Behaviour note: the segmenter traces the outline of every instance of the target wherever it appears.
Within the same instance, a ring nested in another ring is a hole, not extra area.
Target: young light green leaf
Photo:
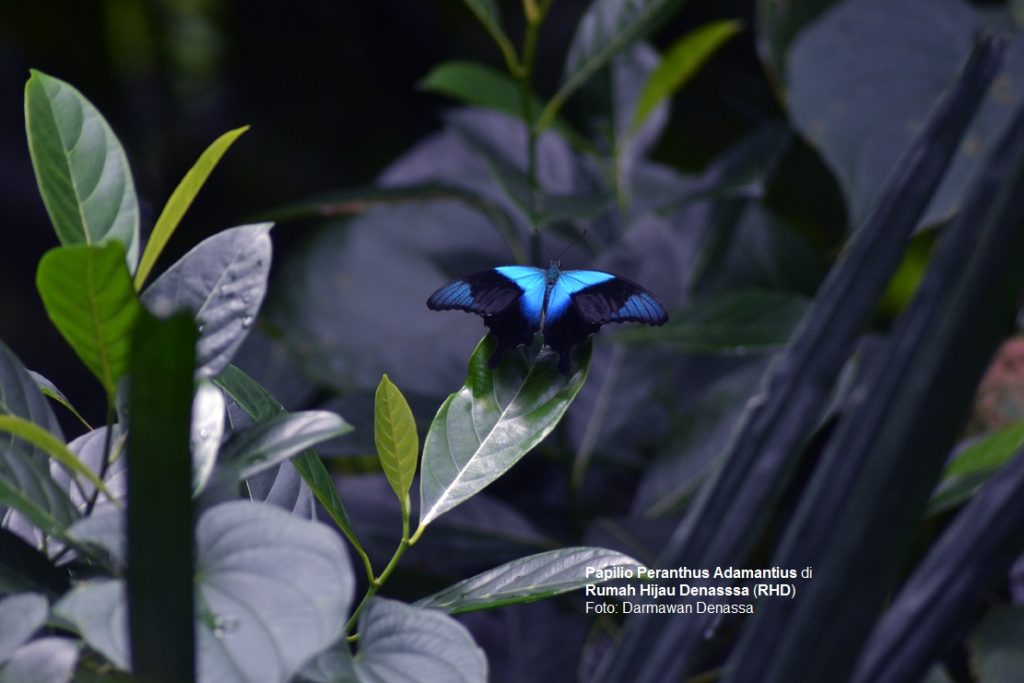
[[[25,108],[28,143],[39,190],[58,237],[63,245],[95,245],[116,241],[122,244],[129,269],[134,270],[138,259],[139,241],[139,210],[132,177],[123,148],[105,119],[81,93],[67,83],[33,69],[25,90]]]
[[[265,295],[270,268],[272,249],[269,233],[271,222],[241,226],[222,231],[204,240],[158,277],[141,295],[141,301],[156,312],[186,308],[194,313],[199,332],[197,351],[197,374],[204,378],[214,377],[226,366],[248,334]]]
[[[669,97],[693,77],[710,57],[730,38],[741,30],[741,24],[734,20],[728,20],[708,23],[683,36],[670,47],[657,67],[644,84],[631,124],[631,130],[636,131],[660,102]]]
[[[631,557],[615,551],[590,547],[571,547],[546,552],[521,558],[474,576],[415,603],[417,607],[437,609],[453,614],[539,600],[582,588],[589,584],[599,584],[616,577],[614,569],[629,569],[635,578],[637,569],[641,564]]]
[[[954,508],[967,500],[1024,446],[1024,423],[1020,423],[985,436],[964,449],[949,463],[929,502],[928,515],[934,515]]]
[[[383,470],[403,509],[403,515],[408,513],[408,496],[416,470],[419,447],[419,442],[414,417],[402,393],[385,374],[382,378],[375,394],[374,415],[374,438],[377,451]]]
[[[305,411],[293,413],[283,413],[267,418],[236,432],[220,451],[220,462],[239,468],[239,478],[245,479],[282,462],[294,455],[324,441],[350,432],[353,428],[339,416],[327,411]]]
[[[144,250],[134,281],[135,289],[140,290],[164,248],[191,204],[224,154],[237,138],[249,129],[249,126],[243,126],[223,134],[208,147],[176,187],[158,218]]]
[[[124,259],[124,247],[117,241],[101,246],[80,246],[58,247],[47,252],[40,261],[37,273],[37,287],[50,319],[79,357],[98,379],[111,399],[115,395],[117,382],[127,369],[129,341],[140,308]]]
[[[451,617],[439,611],[410,606],[394,600],[374,598],[359,619],[359,655],[353,658],[346,640],[318,656],[302,672],[302,678],[317,683],[375,683],[386,681],[409,683],[416,681],[444,681],[448,683],[484,683],[487,679],[487,662],[484,654],[464,627]]]
[[[421,497],[420,528],[479,492],[509,469],[554,429],[583,385],[589,369],[591,345],[587,343],[578,355],[575,371],[568,377],[561,375],[555,367],[555,354],[545,349],[529,362],[521,353],[511,354],[493,371],[487,367],[487,359],[493,349],[494,340],[488,335],[478,346],[470,359],[466,383],[460,391],[449,396],[434,418],[424,444],[421,471]]]
[[[81,475],[113,501],[113,496],[102,481],[73,453],[68,449],[64,442],[40,426],[23,418],[12,415],[0,415],[0,432],[7,432],[25,441],[48,454],[73,474]]]
[[[553,122],[555,116],[567,99],[617,54],[652,30],[671,14],[682,0],[594,0],[580,21],[568,53],[562,85],[545,107],[537,124],[538,130],[543,130]]]
[[[92,426],[80,415],[63,392],[49,379],[37,372],[29,370],[27,371],[42,393],[62,405],[74,415],[88,430],[92,430]]]

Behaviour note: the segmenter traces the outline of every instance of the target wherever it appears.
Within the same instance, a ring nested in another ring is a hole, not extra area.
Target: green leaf
[[[0,671],[0,683],[66,683],[72,680],[75,670],[81,645],[77,641],[61,637],[44,637],[35,640],[19,648],[8,663]]]
[[[664,328],[653,330],[635,328],[620,331],[616,338],[622,341],[636,343],[644,342],[671,345],[687,352],[738,353],[759,353],[784,346],[806,311],[809,302],[800,296],[778,290],[743,290],[711,295],[694,301],[681,311],[673,314],[668,324]]]
[[[22,417],[42,426],[55,435],[62,436],[60,427],[52,411],[40,392],[30,373],[10,349],[0,342],[0,414],[10,414]],[[17,443],[13,436],[1,436],[0,441],[0,451],[5,445]],[[28,453],[45,459],[46,453],[40,449],[29,448]]]
[[[162,320],[148,313],[140,315],[131,344],[127,449],[130,456],[128,467],[128,568],[127,577],[132,673],[142,680],[189,680],[194,676],[195,664],[192,474],[189,445],[197,330],[187,311]]]
[[[1024,608],[1017,606],[1011,607],[998,607],[990,610],[968,639],[971,667],[978,683],[1011,683],[1020,679],[1020,673],[1024,668],[1024,653],[1021,649],[1020,645],[1024,636]]]
[[[45,597],[36,593],[18,593],[6,597],[0,601],[0,663],[7,661],[18,647],[24,644],[46,620],[49,610],[47,601]]]
[[[353,428],[339,416],[327,411],[305,411],[293,413],[281,413],[261,420],[255,424],[235,432],[226,444],[220,450],[219,462],[239,468],[239,477],[245,479],[282,462],[296,454],[324,441],[350,432]]]
[[[21,439],[49,455],[71,473],[80,475],[94,485],[110,499],[115,499],[103,482],[73,453],[66,446],[63,441],[38,425],[23,418],[12,415],[0,415],[0,432],[6,432]]]
[[[0,454],[0,503],[16,510],[45,534],[65,540],[67,527],[77,518],[78,513],[67,494],[52,478],[45,460],[27,455],[20,447],[8,446]]]
[[[658,66],[646,81],[637,104],[631,125],[631,130],[636,131],[660,102],[669,97],[678,90],[696,74],[707,60],[727,41],[742,29],[740,22],[733,20],[708,23],[694,30],[676,41],[663,56]]]
[[[417,607],[437,609],[453,614],[539,600],[607,581],[614,577],[615,568],[630,569],[634,578],[640,563],[631,557],[615,551],[590,547],[571,547],[546,552],[521,558],[474,576],[415,603]],[[601,572],[607,572],[603,578]]]
[[[291,462],[321,504],[339,528],[354,545],[359,547],[352,525],[331,476],[315,451],[309,449],[292,458]],[[252,418],[258,422],[285,412],[283,406],[264,388],[235,366],[229,365],[214,381]]]
[[[403,509],[407,511],[409,491],[416,471],[419,448],[419,441],[414,417],[402,393],[385,374],[382,378],[375,395],[374,412],[374,438],[378,456],[383,470]]]
[[[567,99],[617,54],[646,35],[671,14],[682,0],[594,0],[580,21],[569,50],[562,85],[546,106],[536,126],[542,130],[551,124],[558,111]]]
[[[154,312],[167,312],[183,308],[193,312],[199,331],[196,362],[198,376],[205,379],[215,376],[227,365],[250,331],[265,295],[271,262],[272,247],[269,235],[271,222],[237,227],[222,231],[204,240],[158,277],[141,295],[141,301]]]
[[[484,64],[465,61],[447,61],[436,65],[418,84],[419,88],[428,92],[447,96],[464,103],[472,105],[486,107],[521,119],[523,115],[520,85],[504,72]],[[544,104],[535,95],[531,93],[532,109],[535,121]]]
[[[92,430],[92,426],[80,415],[63,392],[49,379],[37,372],[29,370],[28,373],[44,395],[56,401],[72,413],[88,430]]]
[[[359,654],[353,658],[345,641],[319,656],[302,671],[303,678],[318,683],[377,683],[385,681],[396,683],[412,683],[422,681],[443,681],[447,683],[484,683],[487,679],[487,663],[484,653],[476,644],[467,630],[450,616],[435,610],[422,609],[392,600],[374,598],[359,619]]]
[[[239,136],[248,130],[250,126],[243,126],[223,134],[206,149],[174,190],[157,220],[143,252],[139,267],[135,275],[134,284],[137,290],[141,289],[161,253],[183,217],[223,155]]]
[[[493,371],[487,367],[487,358],[493,350],[493,339],[489,334],[477,347],[470,359],[466,383],[460,391],[449,396],[434,418],[424,444],[421,471],[421,500],[420,527],[476,494],[503,474],[553,430],[583,385],[589,369],[591,345],[586,343],[577,357],[576,369],[569,378],[561,375],[555,367],[555,354],[545,349],[529,362],[521,353],[512,353]]]
[[[103,246],[81,246],[59,247],[48,251],[40,261],[37,274],[37,286],[47,312],[51,320],[82,361],[100,381],[111,400],[115,395],[117,382],[127,369],[130,336],[140,308],[124,259],[124,247],[119,243],[113,242]]]
[[[351,604],[354,582],[345,548],[336,533],[320,523],[301,519],[272,505],[237,501],[213,507],[204,513],[196,527],[196,621],[198,653],[198,681],[245,680],[289,680],[305,662],[335,642],[342,634],[342,626]],[[121,669],[128,668],[128,631],[124,582],[101,580],[81,583],[54,607],[55,613],[73,623],[87,643]]]
[[[78,91],[67,83],[33,69],[25,90],[25,108],[28,143],[39,189],[57,235],[63,245],[97,245],[116,240],[123,245],[129,269],[134,270],[138,259],[139,241],[139,210],[130,168],[120,143],[104,118]]]
[[[929,516],[941,513],[956,507],[967,500],[1024,446],[1024,423],[1020,423],[988,435],[972,444],[961,452],[948,464],[938,485],[932,495],[927,512]]]

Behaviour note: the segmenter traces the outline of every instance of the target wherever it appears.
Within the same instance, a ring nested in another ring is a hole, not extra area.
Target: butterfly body
[[[565,374],[569,373],[572,348],[608,323],[629,321],[655,325],[666,323],[667,314],[652,294],[641,286],[611,273],[588,270],[562,270],[558,261],[552,261],[547,269],[524,266],[503,266],[466,276],[442,286],[428,299],[427,306],[434,310],[463,310],[481,315],[497,343],[487,365],[495,368],[505,352],[521,344],[530,344],[535,333],[543,329],[545,343],[559,354],[558,368]]]

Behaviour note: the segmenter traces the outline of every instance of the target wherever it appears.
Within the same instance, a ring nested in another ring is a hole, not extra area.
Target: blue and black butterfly
[[[570,374],[572,348],[608,323],[633,322],[662,326],[668,319],[665,310],[648,290],[624,278],[606,272],[587,270],[561,270],[559,261],[553,260],[547,270],[524,266],[503,266],[466,276],[442,286],[426,301],[429,308],[435,310],[459,309],[481,315],[497,343],[487,363],[491,369],[497,366],[505,352],[521,344],[530,344],[536,332],[543,328],[544,343],[559,354],[558,368],[564,374]]]

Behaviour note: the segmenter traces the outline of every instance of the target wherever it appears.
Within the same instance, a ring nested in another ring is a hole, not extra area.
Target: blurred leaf
[[[36,593],[16,593],[5,596],[0,602],[0,663],[7,661],[18,647],[24,644],[46,620],[49,610],[48,602],[44,596]]]
[[[138,261],[139,239],[139,210],[130,168],[120,143],[102,115],[75,88],[60,80],[32,69],[25,91],[25,107],[28,142],[39,189],[58,237],[63,245],[98,245],[117,240],[123,247],[122,256],[133,271]]]
[[[6,432],[22,439],[36,448],[46,453],[70,472],[80,475],[90,482],[106,495],[109,499],[113,499],[113,495],[91,469],[87,466],[57,437],[35,423],[13,415],[0,415],[0,432]]]
[[[67,638],[53,637],[45,637],[33,641],[23,646],[16,651],[10,661],[0,669],[0,683],[67,683],[72,680],[78,658],[81,643]]]
[[[1024,607],[1012,606],[992,608],[974,630],[968,640],[972,671],[980,683],[1012,683],[1020,679],[1020,672],[1024,670],[1024,653],[1020,645],[1024,640]]]
[[[960,505],[974,495],[1001,467],[1007,463],[1024,444],[1024,422],[988,435],[967,447],[948,464],[938,485],[932,494],[927,513],[930,516],[942,513]]]
[[[382,378],[377,390],[374,403],[375,409],[374,432],[376,448],[384,472],[402,507],[404,516],[408,514],[408,496],[416,471],[419,448],[419,441],[414,417],[402,393],[385,374]]]
[[[594,0],[580,20],[568,52],[562,84],[545,108],[538,122],[538,128],[542,130],[550,125],[558,111],[567,99],[617,54],[652,30],[673,13],[682,0]]]
[[[790,46],[797,34],[831,6],[839,4],[839,0],[801,0],[797,3],[786,0],[757,0],[757,50],[762,62],[769,71],[778,79],[785,73],[786,59]]]
[[[124,248],[119,242],[113,242],[103,246],[75,246],[54,248],[47,252],[39,262],[36,284],[50,319],[86,366],[100,381],[111,401],[115,395],[117,382],[127,369],[129,340],[140,307],[129,274],[124,265]]]
[[[724,292],[697,299],[682,310],[672,315],[668,324],[660,329],[632,328],[616,333],[617,340],[629,343],[653,343],[669,345],[690,353],[724,352],[745,354],[762,352],[782,347],[787,341],[807,310],[809,303],[807,299],[787,292],[774,290],[741,290]]]
[[[193,475],[192,486],[193,496],[198,495],[204,488],[213,470],[225,431],[226,404],[222,391],[208,380],[201,380],[193,397],[190,436]]]
[[[255,424],[233,433],[220,450],[219,460],[223,464],[239,468],[239,478],[245,479],[282,462],[296,454],[326,440],[348,433],[353,428],[336,414],[325,411],[304,411],[292,413],[283,413],[260,420]]]
[[[127,590],[132,671],[142,680],[190,680],[196,670],[192,492],[193,471],[189,450],[197,334],[191,315],[185,310],[163,320],[144,311],[140,316],[131,342],[127,448],[130,459],[127,471],[128,496],[127,525]]]
[[[222,231],[201,242],[155,280],[142,294],[141,299],[152,311],[164,314],[183,308],[190,310],[194,315],[199,331],[196,365],[198,377],[214,377],[227,365],[248,334],[265,295],[270,268],[272,248],[269,233],[272,223],[262,223],[242,226]]]
[[[981,26],[973,7],[958,0],[894,0],[890,2],[856,1],[842,3],[800,33],[792,46],[787,73],[788,100],[794,125],[817,148],[834,172],[846,195],[851,224],[860,224],[878,198],[879,192],[899,157],[969,53]],[[959,208],[967,186],[985,153],[1007,125],[1014,107],[1024,99],[1024,40],[1012,40],[1003,71],[972,124],[921,223],[928,226],[949,217]]]
[[[726,20],[706,24],[692,31],[675,42],[667,51],[656,68],[647,79],[641,92],[630,127],[635,132],[658,104],[678,90],[696,74],[707,60],[730,38],[740,31],[742,27],[738,21]]]
[[[614,551],[601,548],[574,547],[561,549],[524,557],[465,580],[415,603],[417,607],[441,610],[453,614],[539,600],[611,580],[614,568],[628,568],[635,574],[639,563],[633,558]],[[599,572],[608,572],[608,578],[602,578]]]
[[[171,195],[155,224],[144,249],[139,267],[135,274],[134,285],[137,290],[141,289],[155,263],[186,212],[223,155],[239,136],[248,130],[250,126],[243,126],[223,134],[206,149],[180,182]]]
[[[359,619],[359,654],[353,658],[345,641],[319,656],[302,671],[303,677],[316,683],[335,683],[339,681],[354,683],[437,681],[448,683],[485,683],[487,679],[487,663],[484,653],[461,624],[442,612],[414,607],[392,600],[374,598]]]
[[[78,412],[59,388],[51,381],[39,373],[34,371],[28,370],[29,375],[37,385],[42,393],[61,404],[68,410],[89,430],[93,429]]]
[[[359,547],[350,520],[332,479],[318,455],[313,450],[308,449],[292,458],[291,462],[328,514],[349,540]],[[251,417],[258,422],[285,413],[284,408],[260,385],[235,366],[229,364],[214,381]]]
[[[511,55],[512,46],[503,30],[501,17],[495,5],[493,0],[462,0],[482,24],[498,45],[507,59]]]
[[[127,543],[125,513],[114,509],[107,509],[94,512],[86,517],[82,517],[69,527],[68,536],[78,543],[85,544],[99,548],[109,555],[115,566],[123,568],[127,562]]]
[[[339,639],[350,606],[354,583],[347,555],[339,537],[322,524],[297,518],[271,505],[237,501],[213,507],[202,515],[196,530],[196,569],[198,652],[198,682],[203,683],[226,680],[288,680],[311,657]],[[76,626],[88,644],[124,670],[128,662],[127,624],[123,581],[85,581],[57,604],[53,610]]]
[[[40,592],[53,601],[64,594],[70,587],[70,582],[65,568],[59,569],[42,553],[12,531],[0,526],[0,592],[6,593],[27,592]]]
[[[493,349],[494,339],[488,334],[470,358],[466,383],[460,391],[449,396],[434,418],[424,444],[421,470],[420,523],[421,527],[477,493],[503,474],[553,430],[583,385],[589,368],[591,346],[588,342],[577,356],[576,369],[569,378],[556,371],[554,353],[544,350],[529,362],[519,353],[509,353],[496,370],[487,369],[487,359]]]
[[[879,305],[880,312],[894,318],[904,311],[914,297],[923,278],[932,253],[936,237],[936,231],[925,231],[915,234],[909,245],[899,268],[890,281]]]
[[[1024,26],[1024,0],[1009,0],[1009,7],[1015,23],[1018,27]]]

